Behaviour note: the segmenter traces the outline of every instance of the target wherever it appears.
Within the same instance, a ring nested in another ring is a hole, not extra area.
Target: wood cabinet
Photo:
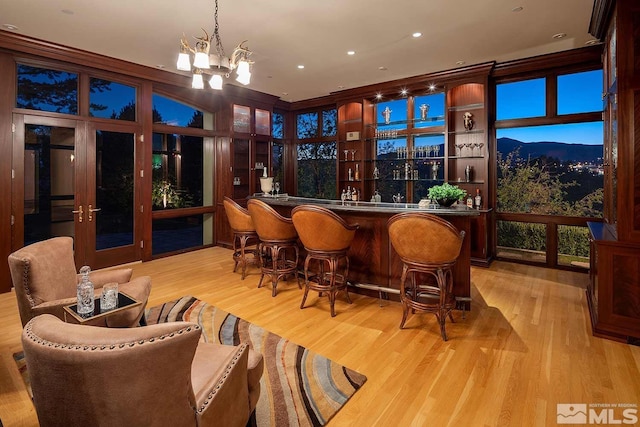
[[[640,113],[640,4],[634,0],[603,1],[597,0],[595,5],[590,28],[591,34],[605,41],[603,96],[605,102],[604,121],[604,165],[605,179],[604,222],[600,224],[589,223],[591,247],[590,278],[587,294],[593,332],[596,335],[629,342],[640,339]]]
[[[248,106],[233,104],[232,146],[233,199],[241,200],[260,191],[260,178],[263,174],[265,167],[269,172],[271,136],[271,111]]]
[[[488,80],[493,64],[482,64],[457,72],[450,72],[433,90],[425,87],[407,96],[391,100],[368,98],[355,101],[348,101],[338,105],[338,163],[337,172],[338,194],[349,188],[360,194],[361,200],[370,201],[379,193],[381,202],[392,202],[400,198],[403,203],[416,203],[427,196],[429,187],[447,182],[460,186],[472,197],[481,196],[480,217],[472,221],[470,234],[473,264],[487,266],[493,257],[491,239],[492,215],[491,178],[494,170],[489,163],[496,151],[489,146]]]

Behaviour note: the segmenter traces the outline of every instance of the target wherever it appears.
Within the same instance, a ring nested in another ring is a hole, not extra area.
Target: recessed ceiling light
[[[600,43],[600,40],[596,39],[592,39],[587,41],[586,40],[585,45],[594,45]]]
[[[518,6],[513,8],[510,10],[513,12],[519,12],[523,10],[523,7],[522,6]]]
[[[376,95],[376,99],[380,100],[381,98],[382,100],[383,95],[381,93],[377,93]]]
[[[421,37],[422,35],[422,33],[420,32],[414,32],[412,35],[412,37],[417,38]]]
[[[288,95],[288,92],[282,92],[282,95],[286,95],[284,96]]]
[[[12,31],[18,31],[19,28],[17,26],[10,24],[3,24],[2,27],[7,30]]]
[[[166,68],[165,67],[165,65],[161,64],[157,64],[156,67],[160,69]]]
[[[299,69],[303,69],[306,67],[303,65],[298,65],[297,68]]]
[[[60,11],[64,14],[71,15],[75,14],[74,13],[74,11],[68,9],[64,9]]]
[[[386,71],[387,69],[387,67],[381,66],[377,68],[379,69],[377,70]]]
[[[342,85],[340,85],[339,84],[338,89],[343,89],[346,87]]]
[[[355,55],[356,52],[352,50],[346,52],[348,53],[346,54],[351,55]]]
[[[567,34],[565,33],[557,33],[552,36],[553,39],[561,39],[567,36]]]
[[[408,90],[405,88],[403,88],[400,92],[401,96],[406,96],[408,94]]]
[[[432,85],[431,83],[428,87],[430,91],[434,91],[436,89],[436,85],[432,83]]]
[[[465,61],[461,60],[457,61],[456,60],[456,65],[464,65],[465,63]]]

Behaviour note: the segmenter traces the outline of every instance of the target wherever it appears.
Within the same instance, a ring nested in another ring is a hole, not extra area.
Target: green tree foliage
[[[517,149],[503,158],[498,152],[498,178],[497,193],[498,209],[502,212],[528,213],[543,215],[556,215],[590,217],[602,217],[603,189],[597,188],[576,201],[571,201],[569,197],[575,188],[579,188],[582,183],[570,178],[568,172],[557,166],[561,163],[555,159],[542,156],[534,160],[520,158]],[[539,224],[499,221],[497,225],[498,231],[498,246],[509,247],[537,251],[546,251],[546,232],[544,224]],[[558,250],[560,254],[582,257],[588,256],[589,250],[587,231],[584,227],[560,226],[558,230]]]
[[[336,142],[320,142],[318,143],[312,143],[298,144],[298,196],[320,198],[328,198],[332,199],[337,198],[336,193]]]
[[[565,199],[566,190],[575,184],[576,182],[562,183],[557,176],[551,174],[548,166],[543,159],[525,160],[518,157],[519,153],[518,150],[509,153],[504,160],[499,152],[498,163],[499,172],[497,192],[498,209],[503,212],[523,212],[535,214],[566,215],[570,205]]]

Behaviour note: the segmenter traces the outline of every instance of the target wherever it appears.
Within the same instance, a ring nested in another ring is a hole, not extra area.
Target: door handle
[[[81,204],[78,208],[78,210],[72,210],[73,215],[74,214],[78,214],[78,222],[81,223],[83,222],[83,207]]]
[[[91,204],[89,204],[88,207],[88,218],[89,222],[92,222],[93,218],[93,217],[92,213],[101,211],[101,208],[97,208],[93,209]]]

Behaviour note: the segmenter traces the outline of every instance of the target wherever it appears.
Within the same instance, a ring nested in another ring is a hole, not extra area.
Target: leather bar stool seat
[[[356,232],[358,224],[350,224],[333,212],[325,208],[313,205],[299,205],[292,210],[292,220],[307,253],[304,264],[305,284],[304,294],[300,308],[304,308],[309,290],[319,291],[320,296],[325,291],[329,298],[332,318],[336,315],[335,306],[336,294],[341,291],[345,292],[347,301],[351,303],[348,292],[348,286],[349,258],[347,254]]]
[[[262,287],[264,276],[270,276],[272,284],[272,296],[276,296],[279,279],[292,275],[297,278],[297,267],[299,255],[298,235],[291,219],[284,217],[263,201],[256,199],[250,199],[247,204],[248,210],[253,220],[260,241],[258,248],[262,275],[258,287]],[[300,282],[298,285],[301,289]]]
[[[452,292],[453,284],[453,274],[452,269],[461,252],[465,231],[459,231],[452,224],[437,216],[423,212],[409,212],[395,215],[388,220],[388,232],[393,247],[400,257],[403,264],[400,287],[400,296],[403,308],[403,315],[400,328],[404,327],[410,309],[415,313],[416,311],[433,313],[437,318],[443,340],[447,340],[445,321],[447,316],[453,321],[452,311],[455,307],[455,297]]]
[[[239,263],[241,265],[242,273],[242,280],[246,275],[247,265],[253,264],[257,264],[258,259],[257,246],[259,242],[259,238],[248,210],[244,208],[228,197],[225,197],[223,201],[226,214],[233,233],[233,253],[234,267],[233,272],[237,271],[236,270]]]

